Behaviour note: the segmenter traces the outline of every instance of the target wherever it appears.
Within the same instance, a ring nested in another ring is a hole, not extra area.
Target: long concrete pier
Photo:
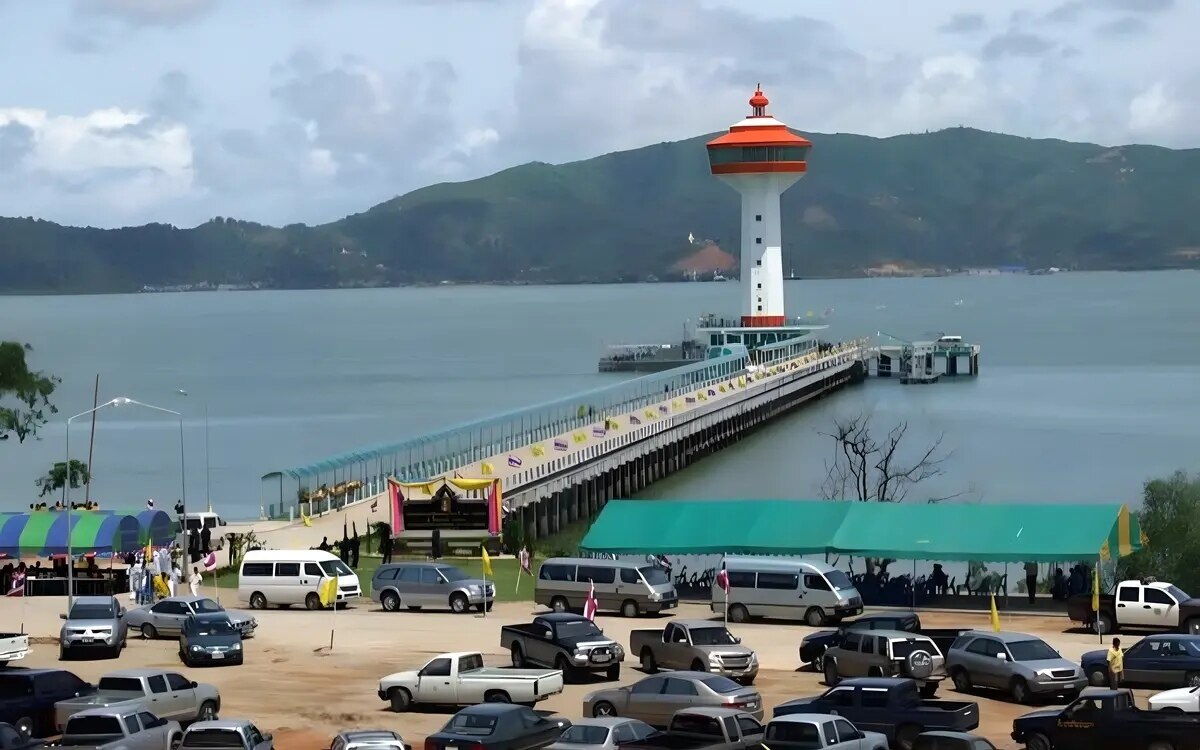
[[[505,502],[530,540],[558,532],[566,525],[593,517],[609,499],[630,497],[650,484],[738,440],[770,420],[865,377],[872,351],[864,340],[818,348],[814,342],[798,339],[751,352],[718,357],[393,445],[365,449],[307,466],[264,476],[264,494],[277,482],[280,502],[271,518],[250,525],[260,540],[271,547],[313,547],[324,537],[340,539],[346,524],[364,533],[371,523],[390,520],[386,476],[408,481],[435,481],[440,477],[499,478]],[[309,503],[305,512],[287,499],[286,476],[295,480],[298,494],[351,481],[362,485],[351,494]],[[477,549],[479,533],[442,533],[444,543]],[[407,531],[403,537],[410,548],[427,546],[431,532]]]

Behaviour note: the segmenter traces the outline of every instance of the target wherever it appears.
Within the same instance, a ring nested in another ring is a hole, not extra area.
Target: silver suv
[[[124,620],[125,611],[114,596],[80,596],[74,598],[67,613],[59,616],[65,621],[60,630],[60,660],[65,660],[75,653],[83,651],[101,651],[114,658],[118,657],[125,645],[127,630]]]
[[[936,693],[939,684],[946,676],[943,656],[932,639],[919,634],[885,630],[863,631],[850,630],[845,634],[842,643],[825,651],[824,666],[825,682],[832,687],[843,678],[864,677],[903,677],[915,680],[923,697],[930,698]]]
[[[456,613],[468,612],[472,608],[481,611],[492,606],[495,594],[494,584],[481,579],[473,578],[454,566],[435,562],[404,562],[381,565],[372,577],[371,598],[380,604],[385,611],[394,612],[404,607],[410,610],[418,610],[424,607],[447,608]]]
[[[1026,703],[1035,695],[1062,695],[1070,702],[1089,684],[1081,666],[1067,660],[1042,640],[1032,635],[1006,632],[968,631],[954,641],[946,655],[946,668],[959,692],[968,692],[975,687],[995,688],[1007,691],[1017,703]]]

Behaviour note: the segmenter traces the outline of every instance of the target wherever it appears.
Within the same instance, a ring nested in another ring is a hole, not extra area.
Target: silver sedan
[[[603,718],[584,719],[574,722],[554,743],[549,746],[548,750],[616,750],[625,744],[641,741],[659,731],[637,719],[614,717],[602,717]]]
[[[253,616],[243,612],[226,610],[211,598],[199,596],[177,596],[163,599],[156,603],[127,611],[124,620],[130,630],[140,631],[143,637],[151,639],[161,636],[178,637],[187,618],[194,614],[210,614],[223,612],[228,615],[234,627],[239,630],[244,639],[252,636],[257,627],[257,621]]]

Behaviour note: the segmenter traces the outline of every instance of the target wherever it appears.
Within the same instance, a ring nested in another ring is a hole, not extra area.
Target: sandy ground
[[[222,718],[251,718],[262,730],[275,732],[277,746],[288,750],[325,749],[335,732],[348,728],[393,728],[419,749],[425,736],[441,728],[452,710],[392,714],[376,694],[378,678],[392,672],[420,667],[429,657],[446,651],[480,650],[489,664],[505,666],[509,661],[498,645],[500,624],[527,622],[533,613],[531,604],[501,604],[487,616],[424,612],[387,614],[369,601],[336,613],[295,610],[258,612],[258,635],[246,643],[246,662],[243,666],[186,669],[178,662],[176,642],[165,640],[148,642],[132,635],[120,660],[72,661],[65,666],[90,682],[118,668],[149,666],[178,669],[195,680],[217,685],[223,700]],[[758,652],[762,667],[756,684],[764,699],[768,718],[772,707],[788,699],[819,694],[825,689],[816,673],[799,669],[797,650],[801,638],[812,630],[799,624],[731,624],[731,630]],[[21,622],[34,641],[34,652],[13,666],[58,666],[56,639],[65,602],[60,597],[0,601],[0,630],[17,630]],[[1095,635],[1065,631],[1070,623],[1061,617],[1005,616],[1004,629],[1039,634],[1070,659],[1099,647]],[[999,696],[975,695],[981,707],[981,733],[1002,749],[1016,747],[1009,736],[1012,719],[1030,709],[1004,702]],[[597,679],[585,684],[569,684],[563,694],[539,704],[538,708],[578,720],[584,694],[606,684]],[[626,619],[601,615],[596,620],[608,635],[628,646],[630,629],[661,627],[667,618]],[[988,627],[986,614],[922,613],[922,621],[931,627]],[[678,612],[681,617],[710,617],[707,607],[684,604]],[[643,674],[627,661],[621,682],[636,682]],[[948,684],[939,697],[960,698]],[[331,627],[334,631],[334,649],[329,649]]]

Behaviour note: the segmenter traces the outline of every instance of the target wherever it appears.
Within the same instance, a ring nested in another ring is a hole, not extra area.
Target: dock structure
[[[403,442],[366,448],[263,477],[265,495],[280,498],[263,520],[249,525],[268,546],[315,546],[322,538],[339,539],[348,523],[363,533],[375,522],[392,522],[388,478],[436,487],[441,480],[490,478],[502,489],[505,527],[516,522],[528,541],[556,533],[568,524],[593,518],[610,498],[628,498],[648,485],[741,438],[768,421],[866,376],[867,341],[820,346],[813,341],[793,340],[751,351],[736,346],[729,354],[459,426]],[[444,546],[478,550],[479,542],[495,536],[484,529],[440,531]],[[430,529],[407,529],[395,535],[412,549],[427,549],[432,541]],[[339,496],[327,490],[341,485],[354,487]]]
[[[897,343],[874,346],[867,357],[868,375],[886,378],[898,378],[903,384],[921,384],[938,382],[942,377],[975,376],[979,375],[981,345],[963,342],[960,336],[945,336],[933,341],[909,341],[881,332],[877,335],[892,339]]]

